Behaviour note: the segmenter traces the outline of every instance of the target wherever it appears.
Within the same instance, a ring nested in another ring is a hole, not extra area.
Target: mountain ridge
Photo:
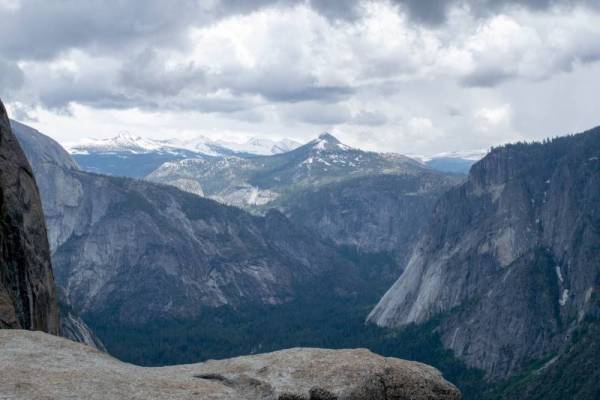
[[[145,178],[151,181],[168,184],[183,179],[195,181],[201,186],[206,196],[227,204],[238,206],[254,212],[261,212],[268,208],[276,208],[299,190],[360,176],[386,173],[393,174],[411,174],[418,173],[426,169],[421,163],[399,154],[369,152],[352,148],[343,144],[329,133],[323,133],[317,138],[289,152],[268,156],[258,156],[250,158],[228,157],[206,157],[169,162],[162,165]]]
[[[291,139],[274,140],[263,138],[251,138],[244,142],[235,142],[223,140],[214,140],[204,136],[180,139],[176,138],[158,139],[147,138],[123,132],[113,137],[102,139],[84,139],[78,142],[65,144],[65,148],[71,154],[85,155],[92,153],[147,153],[155,151],[160,152],[170,152],[175,153],[185,151],[206,155],[230,155],[235,153],[253,155],[271,155],[289,151],[301,144]]]
[[[356,265],[340,255],[334,247],[320,242],[310,231],[294,225],[280,212],[273,210],[262,216],[254,216],[242,210],[184,192],[174,187],[128,178],[99,175],[79,170],[75,165],[64,160],[48,161],[53,156],[70,157],[57,143],[31,130],[29,138],[24,141],[40,183],[40,187],[49,226],[49,234],[57,281],[64,289],[75,311],[81,314],[86,322],[93,322],[108,316],[115,322],[136,323],[161,318],[183,318],[197,316],[203,309],[227,305],[234,307],[240,304],[281,304],[302,295],[306,285],[329,284],[329,289],[338,296],[351,298],[365,289],[366,283],[359,275]],[[44,146],[32,145],[37,137]]]
[[[588,315],[595,315],[598,306],[594,295],[600,273],[592,261],[599,259],[600,193],[600,129],[596,128],[581,134],[559,138],[540,143],[518,143],[497,148],[473,166],[467,182],[447,192],[436,205],[431,223],[412,254],[405,271],[370,314],[368,320],[382,326],[398,327],[440,318],[440,330],[444,344],[470,365],[485,370],[490,380],[503,379],[520,372],[531,362],[563,348],[572,330]]]

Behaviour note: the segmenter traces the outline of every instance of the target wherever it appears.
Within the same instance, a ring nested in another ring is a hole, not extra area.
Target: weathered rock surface
[[[45,216],[48,221],[48,233],[51,251],[55,250],[58,242],[72,231],[72,221],[68,217],[72,215],[68,211],[77,201],[80,195],[79,191],[71,189],[71,184],[75,183],[69,176],[69,171],[77,170],[78,166],[70,157],[54,140],[23,124],[11,120],[10,123],[15,136],[21,145],[32,167],[40,192]],[[68,299],[63,293],[61,288],[57,286],[57,295],[60,314],[59,330],[58,332],[61,336],[99,348],[104,349],[103,345],[87,325],[73,309]]]
[[[45,222],[41,202],[31,168],[12,131],[3,105],[0,101],[0,328],[15,328],[41,330],[52,333],[58,333],[58,312]]]
[[[59,295],[60,323],[59,336],[81,343],[88,345],[101,351],[106,351],[104,345],[92,330],[73,308],[69,300],[66,296],[61,288],[58,285],[57,288]]]
[[[490,379],[506,378],[522,370],[533,360],[540,359],[560,350],[568,341],[571,333],[587,316],[598,315],[598,293],[600,282],[600,127],[582,134],[560,138],[544,143],[510,145],[494,150],[471,169],[468,182],[446,193],[437,205],[430,225],[416,247],[404,272],[371,313],[369,320],[382,326],[397,327],[441,317],[440,331],[444,344],[470,365],[486,370]]]
[[[38,332],[16,331],[0,331],[0,368],[2,375],[0,382],[0,395],[5,399],[46,399],[50,398],[105,399],[233,399],[260,400],[290,399],[405,400],[452,400],[461,398],[459,391],[444,379],[436,369],[423,364],[379,356],[362,349],[353,350],[291,349],[272,353],[197,364],[156,368],[145,368],[123,363],[89,347]]]
[[[393,275],[387,285],[397,279],[406,258],[410,253],[421,232],[427,225],[432,214],[435,203],[446,190],[462,181],[462,176],[423,171],[418,173],[377,175],[356,178],[320,187],[306,189],[294,196],[294,200],[287,203],[282,211],[295,223],[317,232],[321,237],[343,247],[353,249],[361,253],[388,253],[394,258]]]
[[[15,121],[10,121],[13,131],[32,167],[39,189],[48,230],[48,239],[52,253],[74,233],[79,218],[78,209],[83,197],[82,186],[71,173],[79,169],[68,153],[54,140],[30,127]]]
[[[309,232],[295,226],[281,213],[272,211],[261,217],[253,216],[241,210],[190,194],[169,186],[125,178],[105,176],[80,171],[58,143],[34,130],[15,124],[20,139],[38,178],[48,224],[57,281],[63,288],[77,312],[109,315],[111,320],[132,323],[160,318],[184,318],[197,316],[203,307],[246,304],[281,304],[293,299],[302,289],[302,285],[317,280],[331,282],[330,290],[351,294],[360,283],[355,266]]]

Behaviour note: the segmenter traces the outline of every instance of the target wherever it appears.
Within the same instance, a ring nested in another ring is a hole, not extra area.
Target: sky
[[[153,138],[207,136],[211,138],[242,141],[250,137],[285,138],[307,141],[326,130],[347,144],[369,150],[428,155],[446,151],[489,148],[494,145],[521,140],[534,140],[586,130],[600,124],[600,1],[592,0],[366,0],[143,0],[0,0],[0,95],[12,117],[34,127],[65,144],[87,137],[106,138],[123,132]]]

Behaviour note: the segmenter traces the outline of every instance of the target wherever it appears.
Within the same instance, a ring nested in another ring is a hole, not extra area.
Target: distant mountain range
[[[145,178],[151,181],[173,185],[183,189],[191,183],[195,183],[201,187],[204,195],[224,203],[244,208],[253,211],[258,211],[274,207],[283,207],[292,200],[296,194],[303,190],[362,176],[382,174],[414,174],[423,172],[428,169],[422,164],[410,158],[398,154],[369,152],[347,146],[329,133],[323,133],[316,139],[291,151],[270,156],[238,157],[234,156],[224,157],[205,156],[164,163]]]
[[[199,136],[189,139],[174,139],[158,140],[122,133],[114,137],[106,139],[87,139],[75,144],[67,144],[65,147],[82,169],[91,172],[102,173],[110,175],[140,178],[148,174],[165,162],[205,156],[237,156],[246,157],[277,154],[292,150],[301,144],[289,139],[276,140],[252,138],[245,142],[239,143],[220,140],[212,140],[203,136]]]
[[[261,138],[252,138],[245,142],[237,142],[211,139],[202,135],[191,138],[173,138],[160,140],[123,133],[107,139],[85,139],[77,143],[66,143],[65,148],[84,171],[127,177],[142,178],[151,173],[165,163],[197,158],[216,157],[232,157],[249,158],[282,154],[296,149],[302,146],[299,142],[289,139],[276,140]],[[466,174],[474,163],[485,156],[487,150],[472,150],[440,153],[430,156],[413,155],[409,156],[431,169],[443,172]]]
[[[66,145],[66,149],[73,155],[84,155],[104,153],[125,153],[140,154],[156,152],[175,153],[186,151],[216,156],[237,154],[244,155],[268,155],[277,154],[289,151],[301,145],[300,143],[290,139],[274,140],[269,139],[253,138],[241,143],[221,140],[213,140],[203,136],[199,136],[189,139],[168,139],[162,140],[146,138],[125,133],[121,133],[114,137],[105,139],[85,139],[78,143]]]

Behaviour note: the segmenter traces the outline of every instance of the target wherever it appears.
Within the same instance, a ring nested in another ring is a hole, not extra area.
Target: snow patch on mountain
[[[65,148],[72,154],[88,154],[91,152],[101,152],[105,153],[116,152],[127,152],[135,154],[153,152],[163,150],[168,150],[168,146],[158,141],[137,136],[125,132],[119,134],[115,137],[103,139],[84,139],[78,143],[66,143]]]
[[[275,140],[258,138],[252,138],[244,142],[236,142],[220,140],[214,140],[201,135],[190,138],[172,138],[159,140],[132,135],[128,133],[121,133],[114,137],[102,139],[84,139],[77,143],[65,143],[65,148],[72,154],[86,155],[93,153],[119,153],[142,154],[157,152],[168,152],[175,153],[186,150],[207,155],[218,156],[228,153],[242,153],[258,155],[269,155],[278,154],[293,150],[302,144],[290,139]]]
[[[302,144],[290,139],[275,140],[259,138],[252,138],[247,141],[240,143],[235,142],[218,140],[214,144],[229,150],[240,153],[246,153],[258,155],[271,155],[284,153],[293,150]]]
[[[319,137],[311,142],[312,148],[318,151],[326,151],[343,150],[341,151],[351,150],[352,148],[342,143],[336,138],[328,132],[324,132],[319,135]]]
[[[472,149],[470,150],[465,150],[445,152],[434,154],[429,156],[412,154],[408,156],[424,163],[437,159],[459,159],[471,161],[478,161],[484,157],[490,151],[486,149]]]

